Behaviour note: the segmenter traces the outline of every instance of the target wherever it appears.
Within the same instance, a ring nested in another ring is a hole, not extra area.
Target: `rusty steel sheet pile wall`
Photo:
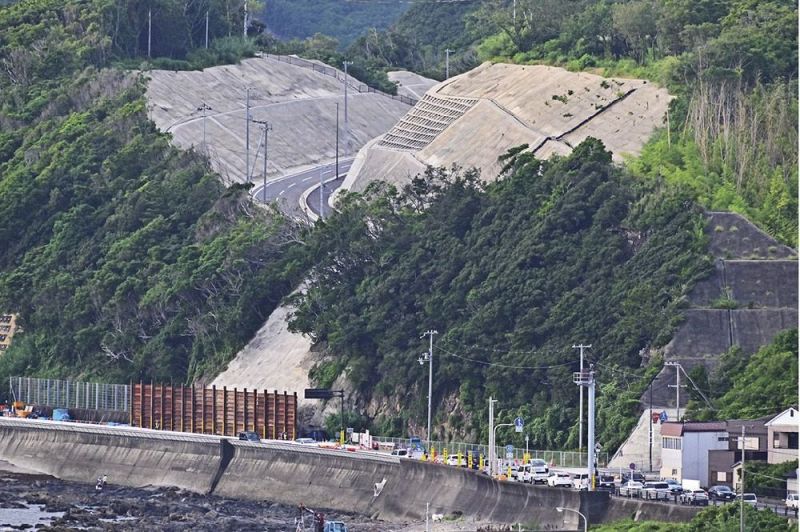
[[[297,434],[297,393],[293,394],[253,390],[243,390],[213,387],[203,388],[159,385],[138,383],[131,386],[131,408],[130,415],[131,425],[136,427],[225,436],[235,436],[242,431],[254,431],[263,439],[295,439]]]
[[[100,475],[108,475],[110,484],[130,486],[174,486],[201,493],[210,491],[213,477],[220,465],[220,439],[212,436],[188,435],[122,427],[97,426],[64,422],[0,418],[0,459],[20,468],[54,476],[60,479],[92,483]]]

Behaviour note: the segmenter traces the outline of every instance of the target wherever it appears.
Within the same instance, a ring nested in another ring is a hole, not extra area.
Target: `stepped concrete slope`
[[[555,507],[566,507],[583,513],[594,523],[606,522],[636,515],[636,519],[687,521],[697,512],[695,508],[611,498],[604,492],[581,492],[497,481],[474,471],[369,452],[354,453],[281,442],[254,443],[219,437],[114,427],[86,426],[50,421],[0,418],[0,456],[14,467],[30,469],[63,479],[91,483],[99,475],[108,473],[111,486],[177,486],[196,492],[239,498],[356,512],[394,523],[424,520],[428,502],[432,513],[461,513],[468,522],[490,522],[507,524],[536,522],[541,530],[576,529],[579,525],[577,514],[558,514]]]
[[[589,136],[600,138],[613,153],[615,160],[620,161],[625,154],[637,154],[654,129],[662,125],[670,98],[667,92],[643,80],[627,79],[608,79],[586,73],[574,73],[558,68],[539,65],[528,66],[484,63],[476,69],[435,85],[425,95],[386,135],[362,149],[357,158],[364,160],[352,167],[342,187],[360,192],[373,180],[379,179],[399,184],[408,182],[413,171],[425,165],[479,167],[485,180],[494,180],[501,168],[496,159],[511,147],[527,143],[532,151],[542,158],[569,153],[574,146]]]
[[[715,270],[710,277],[698,283],[689,295],[690,308],[684,311],[685,319],[664,351],[665,360],[681,363],[686,371],[698,365],[704,365],[710,372],[716,368],[720,355],[734,346],[739,346],[746,357],[771,341],[779,331],[798,326],[798,264],[795,251],[777,242],[738,214],[713,212],[708,214],[706,230],[709,240],[709,250],[716,259]],[[675,382],[675,369],[665,367],[654,383],[654,405],[675,407],[675,389],[667,387]],[[681,406],[685,405],[689,393],[682,393]],[[642,395],[642,402],[646,405],[650,395]]]
[[[336,155],[336,103],[340,105],[340,157],[347,156],[348,147],[354,152],[371,139],[386,132],[410,109],[408,104],[377,93],[350,91],[348,99],[349,136],[344,129],[343,75],[330,67],[309,68],[313,63],[291,64],[271,55],[244,60],[239,64],[214,67],[199,71],[175,71],[155,70],[145,73],[150,78],[147,91],[149,115],[159,128],[172,134],[174,142],[178,147],[203,149],[203,112],[198,110],[205,103],[209,108],[205,122],[206,145],[213,167],[229,182],[245,180],[245,123],[246,89],[251,87],[251,118],[270,122],[273,128],[268,137],[268,179],[333,161]],[[254,179],[262,179],[263,146],[256,161],[256,148],[260,145],[262,134],[259,124],[250,124],[250,160]]]

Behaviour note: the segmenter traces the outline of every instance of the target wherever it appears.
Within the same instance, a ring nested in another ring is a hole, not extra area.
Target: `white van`
[[[792,509],[797,510],[800,506],[800,496],[796,493],[788,493],[785,500],[785,504],[788,509]]]

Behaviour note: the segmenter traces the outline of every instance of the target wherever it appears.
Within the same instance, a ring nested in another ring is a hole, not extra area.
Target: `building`
[[[798,459],[798,432],[800,432],[800,417],[798,417],[798,410],[792,407],[776,416],[767,422],[766,425],[768,432],[768,464],[775,464]]]
[[[17,323],[17,316],[14,314],[0,314],[0,352],[7,350],[10,346],[13,337],[18,328]]]
[[[661,476],[665,478],[673,478],[679,480],[690,479],[699,481],[701,486],[709,486],[709,451],[720,450],[729,450],[729,435],[725,422],[665,422],[661,426],[662,448],[661,453],[662,459]]]
[[[742,457],[740,444],[742,427],[745,429],[745,461],[767,461],[768,433],[765,423],[772,417],[766,417],[754,420],[730,420],[725,422],[727,434],[727,449],[709,450],[709,465],[708,478],[711,485],[726,485],[734,488],[734,479],[739,478],[734,470],[734,466],[740,462]]]

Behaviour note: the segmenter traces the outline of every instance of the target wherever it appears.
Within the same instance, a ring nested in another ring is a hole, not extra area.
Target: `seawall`
[[[634,516],[638,519],[689,520],[696,511],[692,508],[617,499],[602,492],[591,493],[497,481],[474,471],[367,452],[350,452],[282,442],[252,443],[226,438],[121,427],[89,426],[47,421],[0,418],[0,459],[19,467],[64,479],[91,483],[98,475],[107,474],[111,484],[131,486],[175,486],[197,492],[229,497],[277,502],[291,505],[304,504],[312,508],[351,511],[392,522],[424,521],[427,502],[432,513],[460,514],[470,521],[535,524],[541,530],[557,530],[579,526],[575,514],[556,512],[559,506],[581,511],[594,523]]]

